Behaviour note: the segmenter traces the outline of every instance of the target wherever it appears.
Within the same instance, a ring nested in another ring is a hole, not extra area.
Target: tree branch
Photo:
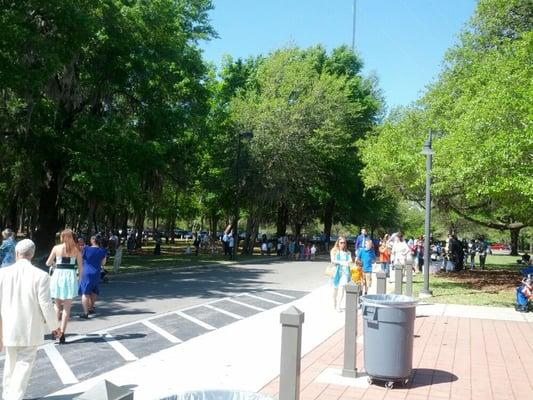
[[[526,227],[527,225],[523,223],[519,222],[509,223],[507,224],[488,221],[484,221],[476,219],[465,213],[459,208],[448,202],[448,205],[453,211],[466,220],[486,227],[500,230],[513,229],[520,229]]]

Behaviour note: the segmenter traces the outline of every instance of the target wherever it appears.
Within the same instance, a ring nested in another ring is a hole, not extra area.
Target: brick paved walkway
[[[316,379],[328,368],[342,369],[343,357],[344,329],[338,331],[327,340],[302,358],[301,389],[301,400],[352,400],[359,399],[374,400],[378,399],[395,400],[442,400],[446,399],[455,400],[490,400],[527,399],[533,392],[533,324],[525,322],[506,321],[453,317],[431,316],[418,316],[416,320],[413,361],[413,374],[411,382],[406,386],[387,389],[380,385],[371,385],[367,388],[357,387],[341,384],[321,383],[322,379]],[[277,377],[262,389],[262,393],[272,396],[278,395],[279,381]],[[357,369],[364,372],[363,345],[358,343]],[[362,334],[361,320],[358,333]]]

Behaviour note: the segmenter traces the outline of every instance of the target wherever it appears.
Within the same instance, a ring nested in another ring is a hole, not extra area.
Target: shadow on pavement
[[[96,334],[86,334],[85,337],[69,341],[68,344],[94,343],[101,343],[103,339],[102,335]],[[130,334],[126,334],[114,335],[115,340],[120,340],[118,341],[136,339],[140,338],[144,338],[147,334],[135,333]],[[68,340],[68,334],[67,337]]]
[[[238,294],[255,289],[260,285],[265,285],[272,283],[264,278],[273,272],[269,269],[249,268],[241,268],[234,266],[209,266],[181,270],[165,271],[126,276],[122,279],[115,279],[106,284],[101,286],[102,298],[104,302],[98,304],[98,313],[104,315],[108,307],[106,302],[112,302],[123,301],[128,303],[136,301],[143,301],[149,299],[162,299],[195,297],[207,299],[218,297],[234,293]],[[117,302],[110,307],[113,314],[117,313]]]
[[[413,388],[434,385],[442,383],[447,383],[457,381],[459,378],[455,375],[449,372],[441,370],[421,368],[414,368],[413,371],[413,377],[406,387]]]

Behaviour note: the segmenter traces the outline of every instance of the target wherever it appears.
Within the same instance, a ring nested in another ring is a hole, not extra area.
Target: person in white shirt
[[[311,260],[314,260],[316,255],[317,248],[316,248],[315,244],[313,244],[310,251],[311,251]]]
[[[33,366],[38,347],[44,343],[44,334],[51,331],[56,338],[62,335],[51,299],[50,292],[49,274],[35,267],[31,263],[35,250],[35,245],[30,239],[24,239],[15,246],[16,261],[14,265],[0,269],[0,319],[1,323],[0,338],[0,348],[5,345],[5,357],[3,381],[3,400],[18,400],[22,399],[26,390]]]
[[[396,239],[392,248],[392,253],[391,258],[393,261],[393,265],[394,269],[399,268],[404,268],[407,262],[407,258],[410,254],[411,250],[405,241],[404,241],[402,233],[398,233],[396,236]],[[395,278],[395,274],[391,273],[390,276],[390,281],[393,282]]]
[[[233,260],[235,256],[235,239],[232,232],[230,230],[228,241],[228,248],[230,259],[232,259]]]

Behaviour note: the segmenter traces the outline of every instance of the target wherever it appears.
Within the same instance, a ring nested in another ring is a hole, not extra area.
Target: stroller
[[[107,276],[108,272],[106,271],[104,267],[102,267],[101,270],[100,275],[100,279],[102,283],[107,283],[109,282],[109,278]]]
[[[527,277],[522,280],[522,284],[516,288],[516,299],[515,310],[519,312],[529,312],[530,306],[530,301],[533,300],[533,277],[530,273]]]

